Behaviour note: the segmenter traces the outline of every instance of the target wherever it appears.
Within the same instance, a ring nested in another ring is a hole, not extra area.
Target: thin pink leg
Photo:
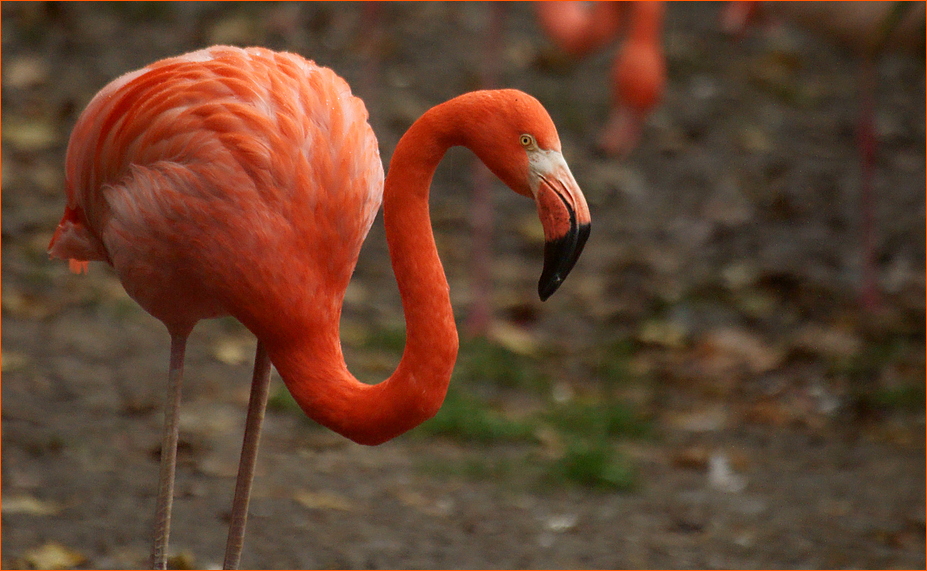
[[[166,569],[167,550],[169,539],[179,431],[178,415],[180,403],[184,360],[187,335],[176,335],[172,333],[169,378],[168,397],[165,408],[165,419],[161,450],[158,496],[155,517],[155,529],[152,553],[152,569]]]
[[[472,241],[470,278],[472,295],[470,312],[465,327],[467,335],[474,337],[486,336],[492,319],[492,306],[491,302],[492,292],[491,280],[493,216],[492,197],[492,174],[483,163],[475,160],[472,169],[474,183],[471,204],[471,233]]]
[[[474,160],[473,171],[473,193],[471,203],[472,249],[471,268],[471,289],[473,293],[471,301],[471,309],[465,327],[467,334],[472,337],[486,336],[492,319],[492,308],[491,303],[492,291],[491,282],[493,211],[491,190],[493,178],[487,167],[480,161]],[[486,35],[481,77],[482,87],[486,89],[495,88],[499,82],[501,59],[501,42],[506,12],[506,7],[503,3],[493,2],[488,4],[490,11],[490,20]]]
[[[257,346],[253,376],[241,456],[233,503],[231,520],[223,569],[238,569],[244,540],[248,511],[262,424],[264,418],[269,391],[271,366],[270,359],[263,344],[259,339]]]

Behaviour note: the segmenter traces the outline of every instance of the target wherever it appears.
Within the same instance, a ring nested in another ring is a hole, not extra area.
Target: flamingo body
[[[346,83],[332,72],[296,56],[259,49],[214,48],[164,60],[113,81],[92,100],[73,129],[66,161],[67,210],[49,249],[53,256],[83,260],[103,260],[112,264],[130,296],[173,331],[189,331],[199,319],[231,314],[251,328],[270,335],[257,313],[268,310],[267,285],[273,284],[274,302],[295,312],[343,294],[366,236],[382,200],[383,168],[363,102],[352,96]],[[263,75],[273,80],[263,83],[252,80]]]

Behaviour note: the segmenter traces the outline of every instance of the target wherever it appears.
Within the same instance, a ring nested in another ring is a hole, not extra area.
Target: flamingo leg
[[[486,336],[492,321],[492,295],[491,276],[492,254],[493,213],[492,196],[492,176],[488,168],[480,160],[474,160],[472,172],[473,176],[473,191],[470,214],[472,233],[471,283],[472,291],[471,310],[465,328],[469,336],[474,337]],[[484,89],[495,88],[499,82],[501,63],[502,41],[507,7],[501,3],[490,3],[489,25],[487,29],[480,81]]]
[[[165,408],[165,419],[161,450],[158,495],[155,516],[155,529],[152,553],[152,569],[166,569],[167,549],[169,540],[172,504],[173,498],[179,430],[178,414],[180,404],[184,361],[187,335],[176,335],[172,333],[171,338],[168,396]]]
[[[474,184],[471,205],[472,244],[471,271],[471,280],[472,296],[470,313],[466,323],[466,331],[469,336],[474,337],[486,336],[492,322],[492,293],[491,278],[493,217],[491,172],[481,161],[474,160],[472,171]]]
[[[262,425],[269,393],[271,365],[269,357],[263,343],[259,340],[257,344],[254,369],[240,462],[232,508],[231,520],[223,568],[237,570],[243,546],[249,504]]]

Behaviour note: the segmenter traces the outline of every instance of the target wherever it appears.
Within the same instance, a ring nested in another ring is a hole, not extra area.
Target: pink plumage
[[[227,314],[238,318],[259,340],[225,565],[236,568],[241,551],[251,485],[272,362],[302,409],[316,421],[362,444],[380,444],[434,416],[443,401],[457,354],[458,338],[447,285],[429,222],[428,197],[431,177],[448,147],[466,145],[516,192],[535,199],[547,240],[539,293],[543,300],[557,289],[578,259],[589,232],[589,209],[561,154],[556,128],[539,101],[515,89],[467,93],[432,109],[415,122],[396,147],[386,179],[364,105],[335,73],[293,54],[220,46],[161,61],[112,81],[90,103],[75,125],[66,156],[66,209],[49,247],[51,256],[71,260],[72,269],[84,269],[90,260],[111,263],[130,296],[167,327],[173,341],[152,563],[157,568],[165,567],[175,467],[181,380],[187,337],[198,320]],[[338,335],[342,302],[361,247],[382,201],[387,240],[407,320],[406,350],[394,374],[378,385],[361,384],[346,368]]]

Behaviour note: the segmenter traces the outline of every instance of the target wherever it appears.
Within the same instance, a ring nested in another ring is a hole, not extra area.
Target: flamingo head
[[[464,140],[458,143],[470,147],[490,170],[514,191],[535,200],[545,239],[544,264],[538,287],[539,295],[542,301],[550,297],[559,287],[577,262],[590,233],[590,213],[587,203],[562,154],[560,140],[553,122],[544,107],[534,98],[518,90],[492,90],[469,94],[483,101],[471,107],[472,117]]]

